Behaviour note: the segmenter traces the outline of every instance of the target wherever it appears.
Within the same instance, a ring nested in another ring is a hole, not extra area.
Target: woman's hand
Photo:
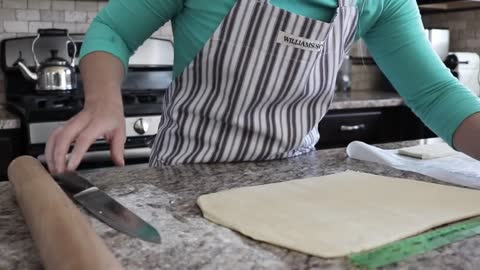
[[[80,64],[80,68],[84,86],[85,104],[83,110],[71,119],[63,126],[55,130],[47,142],[45,153],[49,170],[53,173],[62,173],[66,170],[72,171],[76,169],[90,146],[99,138],[103,138],[109,143],[112,157],[115,164],[120,166],[124,165],[125,123],[121,91],[121,87],[124,76],[124,65],[119,59],[109,53],[101,52],[92,52],[84,57]],[[68,158],[66,158],[71,144],[75,144],[71,153]]]
[[[104,102],[99,99],[91,104],[86,104],[85,108],[79,113],[68,121],[65,125],[55,130],[50,137],[46,146],[45,153],[49,170],[53,173],[61,173],[66,170],[71,171],[75,170],[79,165],[83,157],[93,143],[99,138],[104,138],[110,145],[110,150],[113,161],[118,166],[124,166],[124,161],[125,125],[122,102],[109,100]],[[73,143],[74,145],[73,149],[67,159],[68,150]]]

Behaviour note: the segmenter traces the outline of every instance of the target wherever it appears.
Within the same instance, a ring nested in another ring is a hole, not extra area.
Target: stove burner
[[[137,104],[135,105],[142,104],[160,104],[162,95],[159,95],[158,92],[151,92],[153,93],[141,94],[133,93],[127,94],[123,94],[122,97],[124,105],[128,105]]]
[[[136,99],[135,98],[134,96],[128,95],[124,95],[122,96],[123,102],[123,104],[126,105],[134,104]]]
[[[82,91],[59,94],[49,94],[51,95],[33,93],[28,95],[21,95],[11,96],[9,102],[16,107],[25,112],[25,116],[31,121],[54,121],[67,120],[83,109],[84,103],[84,99]],[[152,90],[126,90],[122,89],[122,96],[124,107],[124,112],[126,116],[150,115],[158,115],[162,113],[162,107],[164,90],[160,89]]]
[[[23,106],[33,111],[54,110],[60,109],[67,110],[78,110],[83,108],[84,102],[83,95],[79,94],[63,95],[37,95],[33,94],[31,95],[17,96],[15,99],[15,103]],[[122,93],[122,99],[125,107],[132,105],[136,106],[141,105],[156,105],[162,103],[163,91],[150,91],[144,92],[136,91],[138,92]]]
[[[61,109],[69,109],[74,110],[78,108],[83,108],[83,98],[79,96],[39,96],[41,97],[35,96],[27,96],[20,102],[25,104],[31,110],[36,110],[36,111],[40,110]]]

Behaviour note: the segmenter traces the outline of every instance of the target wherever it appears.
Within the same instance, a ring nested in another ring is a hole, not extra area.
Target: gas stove
[[[25,135],[27,154],[34,156],[44,161],[44,149],[50,135],[56,128],[62,125],[73,116],[82,110],[84,103],[83,86],[77,69],[78,88],[68,91],[39,91],[35,89],[35,83],[23,77],[22,73],[13,65],[20,54],[31,71],[35,71],[31,45],[35,36],[9,39],[2,41],[0,54],[1,66],[4,71],[8,109],[21,116]],[[125,147],[125,158],[126,164],[142,163],[147,162],[150,154],[150,147],[156,134],[161,118],[165,90],[170,86],[172,78],[173,54],[173,47],[171,41],[159,39],[149,39],[136,52],[130,59],[128,73],[122,87],[122,96],[124,107],[127,140]],[[100,137],[89,150],[81,164],[80,168],[88,168],[113,165],[110,160],[109,145]],[[37,48],[40,60],[52,49],[58,50],[58,54],[65,58],[72,57],[71,42],[57,37],[43,37]],[[82,46],[83,35],[72,35],[77,48]]]
[[[84,101],[83,92],[79,91],[69,93],[47,94],[45,95],[31,94],[14,97],[10,97],[8,104],[14,110],[24,115],[28,118],[28,122],[61,121],[67,120],[83,109]],[[126,89],[122,91],[122,98],[124,106],[125,117],[141,115],[156,115],[161,114],[161,107],[163,103],[164,89],[136,91]]]

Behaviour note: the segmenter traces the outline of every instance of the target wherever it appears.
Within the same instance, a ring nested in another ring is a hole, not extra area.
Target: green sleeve
[[[465,119],[475,113],[480,112],[480,102],[478,98],[455,78],[451,74],[431,46],[424,33],[424,29],[415,0],[385,0],[382,13],[364,36],[367,45],[378,65],[410,107],[433,131],[451,145],[455,131]]]
[[[130,57],[141,44],[157,30],[169,20],[179,13],[183,5],[183,0],[110,0],[107,6],[99,13],[90,26],[86,34],[80,55],[81,58],[90,53],[96,51],[102,51],[107,52],[119,58],[127,69],[128,61]]]

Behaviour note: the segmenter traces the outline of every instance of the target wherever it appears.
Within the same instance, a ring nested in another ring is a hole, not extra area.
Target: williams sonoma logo
[[[290,46],[301,49],[313,51],[320,51],[322,48],[323,44],[324,43],[319,41],[307,39],[300,37],[288,34],[280,30],[277,39],[277,43]]]

